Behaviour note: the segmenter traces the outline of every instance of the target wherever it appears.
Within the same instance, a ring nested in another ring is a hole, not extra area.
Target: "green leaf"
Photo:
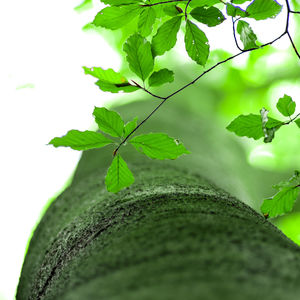
[[[293,175],[292,177],[287,180],[289,181],[282,181],[279,183],[272,186],[274,188],[278,190],[280,190],[285,187],[287,187],[294,183],[295,181],[298,182],[296,185],[299,183],[300,176],[300,172],[297,170],[295,170]]]
[[[232,0],[232,3],[237,4],[242,4],[248,1],[248,2],[252,0]]]
[[[128,122],[124,127],[123,132],[123,136],[125,137],[129,135],[137,126],[137,122],[138,118],[136,116],[132,121]]]
[[[126,42],[123,47],[123,49],[127,54],[126,58],[129,64],[130,69],[138,76],[143,80],[143,83],[152,71],[154,66],[154,61],[151,50],[151,46],[149,42],[139,34],[134,34],[128,38]]]
[[[110,92],[115,93],[120,92],[118,91],[131,92],[135,91],[139,88],[130,84],[124,76],[119,73],[115,72],[114,70],[110,69],[105,70],[99,67],[93,67],[91,68],[83,67],[85,74],[87,74],[99,79],[96,83],[96,84],[101,90]]]
[[[98,26],[113,30],[119,29],[120,28],[124,26],[128,23],[130,22],[139,15],[141,8],[139,5],[134,4],[131,4],[123,6],[118,6],[106,7],[99,12],[96,16],[93,22],[94,25],[98,27]]]
[[[155,72],[153,72],[149,78],[149,85],[152,86],[158,86],[169,82],[169,83],[174,81],[174,72],[165,68]]]
[[[284,97],[280,98],[277,103],[276,106],[279,112],[284,116],[288,117],[294,114],[295,112],[296,104],[292,99],[291,97],[285,94]]]
[[[208,25],[206,26],[212,27],[221,24],[225,19],[225,18],[221,11],[218,9],[214,7],[204,8],[206,7],[195,7],[190,13],[193,18],[202,23]]]
[[[166,15],[171,16],[172,16],[172,17],[177,15],[183,13],[183,10],[179,7],[175,5],[170,4],[172,5],[164,5],[163,10]]]
[[[167,51],[168,51],[174,47],[176,43],[177,39],[177,34],[179,30],[182,19],[182,16],[176,16],[167,21],[160,26],[155,36],[153,37],[152,42],[152,51],[154,56],[157,56],[162,55]]]
[[[141,35],[145,37],[151,34],[152,32],[152,27],[155,22],[156,18],[156,14],[155,9],[154,10],[151,6],[149,7],[145,7],[141,13],[139,17],[138,24],[138,30],[141,34]]]
[[[86,150],[94,148],[100,148],[105,146],[114,142],[114,141],[111,140],[107,138],[100,133],[92,131],[86,131],[82,132],[77,130],[70,130],[65,136],[53,138],[49,143],[50,144],[51,144],[55,147],[69,147],[75,150]]]
[[[246,11],[248,14],[248,18],[253,18],[257,20],[264,20],[268,18],[273,18],[277,16],[281,11],[282,10],[282,6],[275,0],[255,0],[247,7]]]
[[[191,59],[193,59],[196,63],[202,65],[203,67],[206,63],[209,55],[209,47],[208,40],[206,36],[195,24],[188,20],[186,23],[185,43],[185,47],[187,52]]]
[[[262,124],[261,115],[250,114],[248,115],[241,115],[239,116],[230,123],[226,128],[228,130],[235,133],[236,135],[241,136],[245,136],[257,140],[264,136],[263,130],[262,128]]]
[[[163,133],[149,133],[151,134],[146,134],[135,137],[129,141],[139,152],[143,153],[149,157],[153,159],[161,159],[159,160],[168,159],[175,159],[183,154],[189,154],[190,152],[186,150],[183,144],[180,143],[176,140]]]
[[[123,121],[120,116],[117,112],[108,110],[104,107],[95,107],[93,113],[95,120],[98,125],[99,129],[104,132],[109,134],[114,137],[122,137],[123,133],[124,122]]]
[[[199,7],[204,6],[209,7],[215,4],[219,4],[220,2],[220,0],[194,0],[190,2],[189,6],[192,7]]]
[[[227,3],[226,7],[226,11],[228,16],[236,17],[237,16],[246,17],[248,14],[247,15],[246,11],[242,10],[240,7],[232,5],[233,4]]]
[[[296,125],[300,128],[300,118],[296,120],[295,121]]]
[[[284,125],[284,122],[278,120],[270,117],[268,117],[268,120],[266,124],[266,128],[271,128],[280,126]]]
[[[124,188],[129,186],[133,184],[134,182],[134,177],[127,165],[126,163],[118,153],[114,158],[111,165],[108,170],[106,175],[105,182],[107,189],[110,192],[116,193],[123,189]]]
[[[244,21],[240,20],[237,25],[237,31],[244,46],[245,51],[246,50],[254,48],[255,48],[259,47],[256,45],[257,37],[248,23]]]
[[[81,12],[89,9],[93,7],[93,0],[84,0],[83,2],[74,8],[74,10],[79,11],[77,12]]]
[[[284,187],[276,194],[271,198],[267,199],[265,199],[261,207],[261,212],[267,217],[275,217],[291,211],[299,193],[299,187]]]

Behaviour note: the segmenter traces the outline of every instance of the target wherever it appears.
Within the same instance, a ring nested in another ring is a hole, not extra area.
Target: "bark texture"
[[[111,300],[142,299],[203,299],[212,300],[223,299],[234,300],[247,299],[298,300],[300,293],[300,249],[271,224],[248,206],[212,184],[201,176],[204,170],[199,169],[199,162],[187,156],[175,162],[162,162],[152,161],[130,150],[125,150],[124,155],[137,178],[135,184],[117,195],[107,194],[103,182],[105,170],[111,159],[111,153],[99,150],[85,152],[76,171],[72,185],[53,202],[34,233],[24,264],[17,294],[17,300],[60,300],[107,299]],[[196,143],[193,128],[181,128],[179,122],[172,122],[174,115],[155,124],[163,131],[171,132],[159,126],[166,123],[171,130],[175,127],[173,136],[182,137],[189,150]],[[224,172],[216,175],[226,177],[222,184],[237,180],[237,176]],[[180,118],[194,124],[193,115],[180,110]],[[203,158],[201,162],[205,171],[209,164]],[[225,169],[227,162],[217,164],[219,169]],[[237,184],[233,193],[243,188],[243,184]],[[207,157],[213,158],[215,153],[209,153]],[[249,177],[254,175],[249,170]],[[215,157],[216,162],[222,159]]]

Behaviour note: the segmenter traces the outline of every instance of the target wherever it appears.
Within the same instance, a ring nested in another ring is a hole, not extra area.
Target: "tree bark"
[[[201,160],[190,155],[171,162],[152,161],[128,147],[122,153],[137,179],[133,186],[115,195],[107,193],[104,186],[105,171],[111,159],[112,152],[102,149],[85,152],[78,166],[72,185],[53,202],[34,233],[23,267],[17,294],[17,300],[34,299],[88,300],[105,299],[206,299],[210,300],[225,299],[235,300],[246,299],[298,300],[300,293],[300,248],[288,239],[270,223],[248,206],[206,180],[200,174],[218,178],[224,177],[221,184],[230,188],[232,194],[245,195],[246,200],[253,197],[251,189],[246,187],[237,174],[221,172],[230,166],[230,161],[224,161],[210,149],[206,121],[200,121],[189,111],[169,109],[161,112],[160,119],[154,118],[149,128],[145,127],[146,131],[155,131],[155,127],[183,140],[190,151],[203,154],[202,143],[209,149]],[[142,103],[128,106],[123,110],[129,112],[146,110],[149,104]],[[253,173],[245,163],[244,170],[248,172],[249,180],[266,176],[266,173]],[[200,127],[204,131],[200,141],[195,133]],[[237,163],[243,164],[241,156],[233,154]],[[208,171],[213,164],[213,158],[215,162],[214,170]],[[233,189],[229,183],[237,182]]]

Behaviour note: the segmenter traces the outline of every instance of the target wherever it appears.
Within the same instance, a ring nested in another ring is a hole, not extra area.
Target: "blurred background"
[[[112,94],[102,92],[93,84],[95,80],[83,74],[82,66],[119,69],[131,79],[128,67],[123,61],[121,47],[134,23],[123,30],[112,32],[108,30],[94,28],[90,23],[96,14],[104,5],[99,1],[87,0],[82,3],[78,0],[52,1],[31,0],[25,1],[17,0],[1,2],[0,17],[1,46],[0,65],[0,102],[1,148],[0,163],[1,177],[0,228],[1,232],[0,275],[0,300],[13,300],[28,242],[36,224],[49,204],[71,181],[80,153],[69,149],[56,149],[46,144],[55,136],[61,136],[71,129],[95,129],[92,113],[94,106],[112,106],[148,98],[141,92],[130,94]],[[177,96],[178,102],[189,107],[208,123],[209,131],[213,133],[203,151],[219,150],[215,153],[230,165],[229,173],[234,174],[235,182],[231,183],[221,174],[217,174],[213,163],[207,163],[204,175],[258,211],[264,198],[274,195],[272,184],[288,179],[295,169],[300,169],[300,158],[297,152],[300,146],[299,129],[295,125],[287,126],[279,131],[271,144],[237,137],[224,128],[239,114],[258,113],[263,106],[269,109],[272,117],[281,118],[276,109],[276,101],[285,94],[292,96],[297,105],[296,111],[300,113],[300,63],[290,46],[288,39],[284,38],[273,46],[244,55],[210,73],[197,84]],[[184,49],[183,36],[181,32],[175,49],[158,59],[157,65],[175,70],[175,81],[166,87],[154,90],[157,94],[165,95],[190,81],[202,72],[203,68],[191,62]],[[233,40],[231,22],[228,20],[216,28],[203,28],[210,42],[212,52],[208,62],[209,66],[237,51]],[[250,23],[261,42],[270,41],[281,33],[285,25],[285,12],[273,20]],[[275,224],[296,242],[300,244],[300,203],[291,214],[274,220]],[[294,15],[291,21],[291,33],[300,49],[300,34],[295,28],[300,26],[300,16]],[[200,154],[192,151],[191,158],[201,162]],[[243,164],[237,163],[235,156],[243,159]],[[300,5],[293,1],[294,8],[300,10]],[[267,178],[261,180],[263,174],[268,174]]]

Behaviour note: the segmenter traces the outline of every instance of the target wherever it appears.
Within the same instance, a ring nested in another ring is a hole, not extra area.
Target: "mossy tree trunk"
[[[24,264],[17,294],[17,300],[38,299],[66,300],[127,299],[228,299],[232,300],[249,299],[300,299],[300,249],[265,219],[248,206],[212,184],[200,175],[224,179],[220,185],[231,187],[232,194],[253,198],[252,190],[246,186],[236,173],[228,169],[230,161],[219,156],[217,145],[210,149],[213,132],[208,122],[199,120],[189,112],[183,110],[170,112],[170,108],[161,111],[160,119],[154,119],[148,130],[153,132],[157,128],[183,140],[188,149],[205,157],[191,155],[173,162],[154,162],[129,149],[124,151],[124,156],[136,177],[136,184],[116,195],[107,193],[103,184],[105,170],[111,159],[111,151],[97,150],[84,153],[76,172],[72,185],[53,202],[34,233]],[[151,103],[130,105],[124,111],[144,111]],[[248,181],[265,176],[265,173],[253,173],[245,163],[244,170],[249,176]],[[242,156],[236,150],[233,155],[237,164],[243,164]],[[218,141],[224,147],[229,141],[225,138]],[[199,136],[194,132],[203,131]]]

